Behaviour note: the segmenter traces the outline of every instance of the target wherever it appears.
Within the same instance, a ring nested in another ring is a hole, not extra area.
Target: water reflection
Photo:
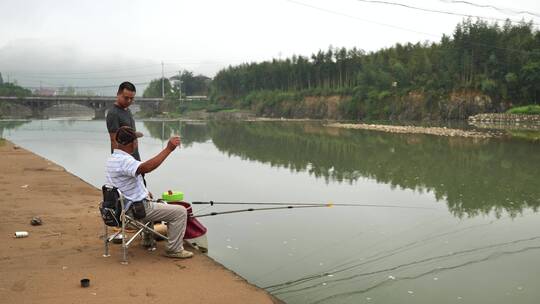
[[[452,214],[458,217],[483,215],[493,212],[498,216],[507,211],[513,218],[527,208],[537,211],[540,204],[540,165],[540,154],[534,152],[539,148],[533,142],[517,140],[451,138],[422,135],[412,135],[328,128],[318,123],[232,122],[210,122],[206,124],[198,122],[180,122],[144,121],[149,136],[165,141],[173,134],[181,134],[185,146],[210,140],[223,153],[299,172],[307,172],[313,176],[327,181],[353,184],[359,179],[366,178],[403,189],[410,189],[420,192],[433,192],[437,200],[446,201]],[[0,134],[23,125],[26,121],[2,121],[0,125]],[[71,128],[74,122],[65,121],[66,128]]]
[[[540,173],[540,156],[534,143],[523,141],[436,137],[425,135],[411,135],[328,128],[316,123],[227,122],[223,123],[212,122],[207,125],[200,125],[154,122],[145,124],[153,136],[164,139],[174,133],[181,133],[186,144],[211,139],[219,150],[228,154],[300,172],[304,171],[318,178],[323,178],[327,181],[353,183],[360,178],[368,178],[396,187],[423,192],[433,192],[437,199],[446,201],[451,212],[457,217],[481,215],[493,212],[499,217],[504,210],[512,216],[520,214],[524,208],[532,208],[536,211],[540,204],[540,182],[537,178]]]
[[[454,303],[460,299],[469,303],[536,303],[539,296],[538,286],[539,214],[530,212],[537,209],[539,194],[537,145],[521,140],[475,140],[417,135],[404,135],[326,128],[317,123],[213,122],[208,123],[139,121],[136,127],[147,135],[141,141],[146,156],[157,154],[172,133],[181,133],[187,147],[168,160],[168,164],[149,176],[149,183],[158,193],[171,185],[189,193],[189,200],[290,201],[334,199],[338,202],[391,202],[430,207],[435,197],[446,202],[453,215],[445,211],[444,205],[421,209],[373,208],[315,208],[281,212],[260,212],[203,218],[212,244],[211,257],[288,303],[376,303]],[[33,121],[0,124],[3,136],[62,165],[85,180],[100,186],[103,176],[102,164],[109,154],[108,139],[103,121],[77,122]],[[68,151],[60,143],[77,143]],[[501,219],[485,216],[488,212],[501,215]],[[226,211],[225,207],[214,206],[210,211]],[[506,211],[515,216],[523,211],[523,216],[509,218]],[[431,193],[423,195],[412,191]]]
[[[27,120],[16,120],[12,121],[0,121],[0,138],[5,138],[5,133],[6,131],[13,130],[25,124],[30,122],[30,120],[26,121]]]
[[[144,121],[144,125],[148,130],[151,137],[160,139],[164,141],[168,140],[173,135],[177,134],[181,135],[183,146],[190,146],[194,143],[198,143],[205,142],[211,139],[207,124],[206,123],[190,122],[189,123],[177,121]]]

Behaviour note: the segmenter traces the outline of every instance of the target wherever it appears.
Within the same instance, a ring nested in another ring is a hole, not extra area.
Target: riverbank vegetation
[[[392,47],[369,53],[357,48],[350,49],[330,47],[309,56],[294,56],[290,58],[231,66],[217,73],[212,83],[211,96],[216,103],[226,106],[250,109],[262,116],[279,117],[300,117],[346,119],[390,119],[415,120],[464,119],[473,114],[484,112],[504,112],[508,107],[539,103],[540,97],[540,32],[530,23],[512,24],[508,22],[502,25],[489,23],[479,20],[474,22],[469,19],[457,25],[452,36],[443,35],[439,42],[398,44]]]
[[[0,96],[19,97],[23,97],[32,95],[31,91],[20,86],[15,83],[9,82],[4,82],[0,72]],[[0,118],[3,118],[4,116],[11,117],[16,117],[18,112],[20,112],[20,106],[12,102],[6,101],[0,101]]]
[[[210,103],[206,97],[208,94],[211,81],[211,78],[200,74],[196,75],[190,71],[184,70],[177,75],[170,78],[161,78],[152,80],[143,92],[143,97],[148,98],[159,98],[164,96],[165,101],[160,105],[160,110],[165,113],[165,117],[173,118],[181,116],[187,112],[194,112],[198,111],[215,112],[224,109],[228,109],[228,107],[214,103]],[[185,98],[188,96],[197,96],[196,100]],[[163,84],[163,93],[162,91]]]
[[[540,105],[526,105],[528,106],[515,107],[510,109],[505,113],[513,114],[517,114],[536,115],[540,115]]]
[[[31,91],[20,86],[16,83],[10,82],[4,82],[1,73],[0,74],[0,96],[13,96],[20,97],[29,96],[33,93]]]
[[[170,78],[164,78],[163,81],[164,94],[167,99],[175,100],[179,100],[182,94],[182,98],[195,95],[198,96],[207,96],[211,79],[210,78],[201,74],[197,75],[190,71],[184,70],[177,75]],[[143,93],[143,97],[148,98],[157,98],[162,97],[162,77],[151,81],[144,91]]]

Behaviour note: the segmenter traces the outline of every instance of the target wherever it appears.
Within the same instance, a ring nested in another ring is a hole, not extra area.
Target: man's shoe
[[[180,250],[182,251],[175,252],[171,252],[167,251],[165,255],[170,258],[174,258],[185,259],[193,257],[194,254],[192,252],[185,250]]]

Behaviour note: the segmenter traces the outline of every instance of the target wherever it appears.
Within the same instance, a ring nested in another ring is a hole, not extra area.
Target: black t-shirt
[[[106,122],[107,128],[109,133],[115,133],[120,127],[124,126],[128,126],[136,130],[135,123],[134,119],[131,112],[128,107],[126,110],[121,108],[115,105],[110,108],[107,114],[106,118]],[[139,153],[138,148],[131,154],[136,160],[141,161]],[[111,145],[111,154],[113,149]]]

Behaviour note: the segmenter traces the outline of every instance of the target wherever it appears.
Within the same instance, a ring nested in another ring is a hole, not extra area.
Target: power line
[[[324,12],[341,16],[365,22],[370,23],[392,28],[415,33],[439,38],[441,36],[432,33],[428,33],[406,28],[380,22],[361,18],[329,9],[319,7],[304,3],[293,0],[285,0],[298,5],[307,7]]]
[[[68,75],[89,74],[96,74],[113,72],[124,71],[143,69],[150,67],[156,67],[156,64],[152,65],[150,65],[135,67],[119,69],[104,70],[98,71],[73,72],[67,72],[69,71],[61,72],[57,71],[53,72],[33,72],[29,71],[33,74],[46,75]],[[16,73],[18,72],[11,71],[7,71],[10,73]],[[26,72],[24,71],[19,71],[24,73]]]
[[[84,89],[90,89],[109,88],[117,88],[118,86],[118,84],[112,85],[106,84],[108,85],[85,86],[73,86],[69,85],[61,86],[55,86],[52,88],[65,88]],[[36,89],[41,88],[38,86],[24,86],[25,88]],[[144,82],[140,83],[134,83],[134,85],[146,85],[150,83],[151,82]]]
[[[354,16],[339,12],[319,7],[292,0],[286,0],[286,1],[310,8],[328,13],[346,17],[362,21],[390,27],[405,31],[413,32],[439,38],[441,36],[429,33],[421,32],[414,30],[397,26],[381,23],[360,18]],[[472,45],[483,47],[487,47],[496,49],[509,51],[521,53],[526,54],[537,53],[537,51],[530,51],[510,48],[500,47],[490,44],[475,42],[468,42]]]
[[[444,3],[459,4],[465,4],[481,8],[491,8],[500,12],[504,13],[517,15],[518,14],[527,14],[532,15],[538,17],[540,17],[540,13],[538,13],[530,11],[522,10],[518,10],[507,8],[502,8],[487,4],[479,4],[467,1],[449,0],[439,0],[439,1]]]
[[[156,64],[138,66],[122,68],[114,69],[110,69],[95,71],[62,71],[46,72],[20,71],[6,71],[6,73],[16,74],[17,73],[30,73],[34,75],[74,75],[97,74],[101,74],[113,72],[119,72],[137,70],[152,68],[157,68],[161,66],[161,62]],[[180,65],[205,65],[224,64],[224,62],[208,62],[186,61],[164,61],[163,63],[166,65],[171,65],[175,66]],[[175,67],[174,71],[178,70]]]
[[[161,73],[155,72],[157,73],[145,74],[127,75],[123,75],[103,77],[82,77],[60,76],[42,76],[35,74],[21,74],[15,73],[11,74],[14,78],[31,79],[71,79],[86,80],[109,79],[127,78],[144,77],[156,77],[161,76]],[[166,74],[176,73],[175,69],[174,71],[165,71]]]
[[[359,2],[371,3],[376,4],[382,4],[387,5],[398,6],[421,11],[428,12],[444,14],[471,18],[472,17],[483,19],[495,20],[504,22],[509,21],[513,23],[522,23],[525,21],[518,21],[509,19],[505,19],[492,17],[479,16],[467,14],[464,14],[448,11],[439,10],[423,8],[409,5],[400,3],[392,2],[377,0],[356,0]],[[536,23],[531,23],[538,26],[540,24]]]

